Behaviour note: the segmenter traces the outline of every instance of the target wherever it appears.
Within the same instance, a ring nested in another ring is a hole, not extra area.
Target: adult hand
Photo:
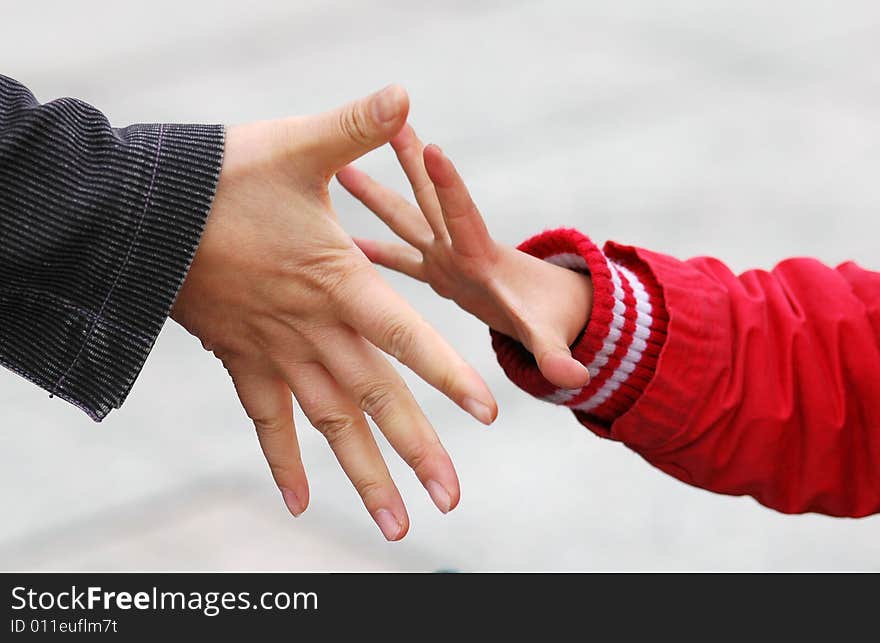
[[[335,172],[356,158],[385,143],[405,125],[409,100],[402,89],[393,85],[372,96],[324,114],[229,127],[217,195],[199,248],[171,315],[221,360],[233,379],[239,397],[254,426],[274,478],[292,515],[305,511],[310,495],[293,423],[291,390],[311,423],[326,437],[332,450],[387,540],[402,539],[409,526],[406,510],[364,416],[370,416],[400,456],[411,466],[438,508],[445,513],[457,505],[460,495],[459,482],[450,458],[399,375],[376,348],[389,353],[485,424],[492,423],[497,412],[495,401],[482,379],[412,308],[385,283],[337,222],[329,199],[328,182]]]

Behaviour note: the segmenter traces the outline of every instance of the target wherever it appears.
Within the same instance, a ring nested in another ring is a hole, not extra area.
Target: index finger
[[[423,156],[423,150],[424,146],[415,133],[411,125],[405,124],[401,131],[391,139],[391,145],[410,184],[417,202],[436,239],[441,240],[447,239],[448,235],[435,189],[426,171]]]
[[[400,361],[428,383],[448,397],[466,411],[484,424],[492,424],[497,414],[497,403],[482,378],[433,328],[368,265],[366,269],[355,271],[343,284],[337,303],[342,319],[371,343]]]

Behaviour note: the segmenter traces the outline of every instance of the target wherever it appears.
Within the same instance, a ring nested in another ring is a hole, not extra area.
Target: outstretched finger
[[[438,146],[431,144],[424,149],[424,161],[427,172],[433,182],[453,248],[461,255],[472,258],[480,257],[492,251],[492,241],[484,221],[472,199],[466,186],[451,161]]]
[[[435,238],[445,242],[449,237],[444,221],[440,203],[433,184],[426,170],[423,157],[424,145],[417,136],[413,128],[407,123],[391,140],[391,144],[412,188],[416,200],[433,232]]]
[[[404,538],[409,526],[409,519],[401,496],[389,473],[388,469],[362,411],[352,401],[322,365],[315,363],[307,363],[291,368],[286,378],[304,413],[311,423],[327,440],[339,463],[361,497],[365,506],[387,540],[394,541]]]
[[[420,252],[409,246],[376,240],[353,238],[355,243],[372,263],[380,265],[395,271],[400,272],[420,281],[425,281],[423,258]]]
[[[259,442],[274,479],[290,512],[298,517],[307,507],[309,502],[309,490],[294,426],[291,392],[286,382],[275,374],[258,368],[251,369],[247,365],[229,369],[239,398],[247,414],[254,423]]]
[[[334,337],[332,349],[328,348],[322,355],[323,365],[359,408],[371,417],[395,450],[413,470],[438,508],[445,514],[456,506],[460,497],[459,481],[451,460],[433,428],[424,415],[401,377],[386,359],[363,338],[349,330]]]
[[[421,378],[455,402],[462,408],[484,424],[490,424],[497,415],[497,405],[485,382],[431,326],[373,270],[358,270],[349,275],[334,298],[340,318],[374,345],[394,357],[414,371]]]
[[[380,218],[398,237],[417,248],[423,248],[430,244],[433,238],[431,229],[421,212],[399,194],[374,180],[369,175],[352,165],[348,165],[340,170],[336,175],[338,181],[346,190]]]

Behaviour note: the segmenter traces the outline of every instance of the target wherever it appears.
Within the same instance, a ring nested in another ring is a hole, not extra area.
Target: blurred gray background
[[[69,94],[98,105],[116,125],[147,121],[235,122],[321,111],[395,81],[412,93],[412,122],[427,141],[437,142],[457,161],[495,235],[511,244],[549,225],[576,225],[598,240],[616,239],[682,256],[717,254],[737,269],[769,266],[789,255],[814,255],[833,263],[849,258],[878,269],[880,129],[880,6],[877,2],[649,0],[593,2],[446,1],[290,1],[14,2],[2,0],[0,71],[28,84],[42,101]],[[385,543],[319,435],[296,415],[312,492],[311,508],[300,520],[290,518],[268,474],[254,436],[220,364],[174,323],[169,321],[127,403],[100,425],[9,372],[0,372],[0,509],[0,569],[381,570],[880,569],[880,516],[859,521],[775,514],[750,499],[715,496],[669,479],[617,443],[601,441],[577,424],[567,411],[531,399],[507,382],[492,356],[485,328],[425,288],[385,274],[485,376],[500,401],[501,415],[491,430],[481,427],[430,388],[406,376],[457,464],[464,494],[460,507],[447,517],[437,513],[411,472],[391,453],[388,457],[411,514],[412,530],[401,544]],[[388,237],[381,224],[334,185],[334,200],[346,228],[359,235]],[[406,186],[390,152],[382,149],[360,165],[401,190]]]

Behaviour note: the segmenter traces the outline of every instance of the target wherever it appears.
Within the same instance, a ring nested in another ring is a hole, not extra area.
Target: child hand
[[[407,126],[390,142],[414,191],[419,208],[351,165],[338,172],[337,179],[351,194],[382,219],[406,244],[360,239],[354,240],[371,261],[429,284],[441,296],[450,299],[494,329],[519,341],[532,353],[543,376],[558,387],[575,389],[584,386],[590,381],[586,367],[572,357],[569,347],[586,326],[592,307],[592,284],[589,276],[551,264],[493,240],[467,189],[452,163],[436,145],[423,146],[411,126]]]

